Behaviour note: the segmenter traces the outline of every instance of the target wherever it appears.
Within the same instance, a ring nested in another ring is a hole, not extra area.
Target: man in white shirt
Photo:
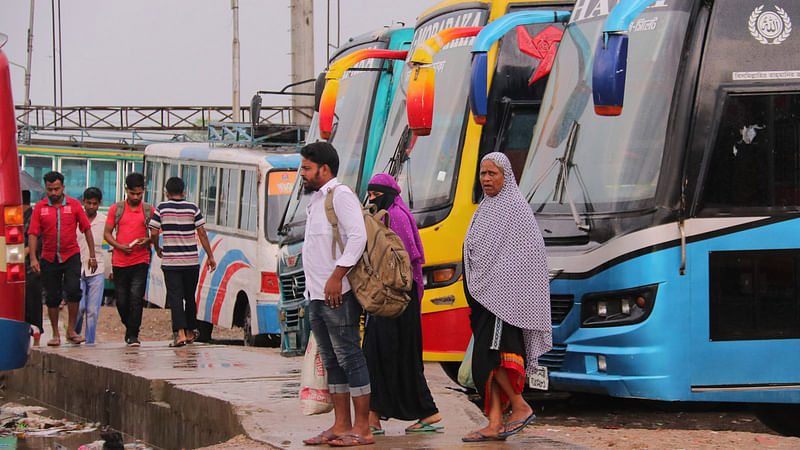
[[[326,142],[316,142],[303,147],[300,173],[306,193],[311,195],[307,210],[305,237],[302,251],[306,284],[305,297],[311,300],[308,307],[310,326],[318,345],[321,358],[328,373],[329,390],[333,398],[335,421],[332,427],[303,442],[311,445],[326,444],[346,446],[369,444],[374,442],[368,423],[370,390],[369,375],[365,358],[360,346],[359,320],[362,310],[345,276],[361,257],[366,245],[366,232],[359,200],[348,187],[342,186],[336,179],[339,163],[338,155],[332,145]],[[336,258],[332,254],[333,232],[325,211],[325,197],[333,189],[333,204],[344,249],[336,248]],[[351,423],[350,404],[351,397],[356,419]]]
[[[97,267],[94,271],[89,267],[90,257],[86,239],[82,233],[78,232],[77,237],[81,260],[81,272],[80,283],[82,294],[78,315],[75,325],[76,333],[81,334],[84,316],[86,320],[86,330],[85,337],[87,345],[95,342],[96,330],[104,288],[104,265],[102,249],[103,236],[106,219],[106,215],[98,210],[102,201],[102,193],[100,189],[95,187],[89,187],[84,191],[82,200],[85,211],[91,224],[91,231],[93,235]]]

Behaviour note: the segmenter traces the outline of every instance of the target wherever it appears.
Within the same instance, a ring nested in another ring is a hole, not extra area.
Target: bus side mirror
[[[415,65],[412,69],[409,81],[407,95],[407,108],[408,124],[414,135],[421,136],[428,136],[431,132],[434,100],[435,80],[435,68],[428,66],[423,66]]]
[[[324,139],[329,139],[331,135],[333,120],[335,111],[336,99],[338,94],[339,80],[337,79],[326,80],[325,86],[321,96],[321,100],[319,108],[319,126],[320,136]]]
[[[322,71],[318,76],[315,82],[314,89],[314,111],[319,112],[322,97],[325,85],[327,71]]]
[[[485,124],[487,112],[487,76],[488,56],[486,52],[474,53],[474,58],[472,64],[469,95],[469,105],[472,112],[474,122],[481,125]]]
[[[262,103],[262,97],[258,94],[254,94],[251,100],[251,123],[254,128],[258,126],[260,122],[260,115]]]
[[[610,33],[604,33],[600,38],[594,60],[592,78],[592,89],[595,113],[601,116],[619,116],[622,112],[626,79],[628,44],[628,36],[624,34]]]

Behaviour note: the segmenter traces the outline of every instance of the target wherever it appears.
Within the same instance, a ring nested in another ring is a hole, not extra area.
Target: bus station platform
[[[303,448],[302,440],[318,433],[333,424],[332,413],[305,417],[301,412],[298,396],[302,358],[281,357],[277,349],[198,343],[171,349],[166,342],[144,342],[141,347],[133,348],[120,344],[70,345],[33,348],[25,368],[0,374],[7,388],[88,420],[100,422],[160,448],[193,448],[213,445],[241,435],[275,448]],[[465,446],[459,438],[484,426],[486,420],[477,406],[450,380],[437,363],[426,363],[426,375],[442,418],[443,432],[408,435],[403,431],[411,422],[385,421],[386,436],[375,436],[376,448],[449,448]],[[503,442],[467,444],[471,447],[514,448],[576,448],[569,443],[556,441],[524,432]]]

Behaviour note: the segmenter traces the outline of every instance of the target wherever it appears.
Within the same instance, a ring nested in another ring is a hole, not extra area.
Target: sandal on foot
[[[436,426],[432,424],[424,422],[420,420],[416,422],[416,423],[405,429],[406,434],[407,433],[435,432],[439,430],[444,429],[444,426]],[[419,425],[419,427],[415,426]]]
[[[73,335],[75,336],[68,337],[65,339],[69,342],[73,344],[80,344],[84,342],[85,342],[85,338],[79,335]]]
[[[385,434],[385,430],[381,428],[379,428],[375,426],[370,425],[369,427],[373,435],[383,435]]]
[[[477,431],[475,431],[464,437],[463,436],[461,440],[464,442],[474,442],[495,441],[504,441],[506,437],[494,436],[487,436]],[[471,435],[476,435],[477,437],[472,438]]]
[[[519,432],[529,424],[535,418],[535,414],[531,413],[526,419],[522,421],[510,422],[505,425],[503,432],[498,433],[498,436],[505,438],[513,435]],[[510,429],[509,427],[514,427]]]
[[[196,341],[199,336],[199,332],[195,331],[189,331],[186,335],[186,344],[191,344]]]
[[[54,338],[47,341],[47,346],[60,346],[61,344],[60,338]]]
[[[170,342],[169,347],[180,347],[184,346],[187,342],[186,340],[181,340],[175,339],[174,341]]]
[[[303,440],[304,445],[320,445],[327,444],[331,440],[338,439],[337,435],[328,430],[327,430],[311,438]]]
[[[366,445],[374,444],[375,443],[374,439],[370,438],[366,438],[358,434],[347,434],[335,439],[327,441],[329,446],[338,447],[348,447]]]

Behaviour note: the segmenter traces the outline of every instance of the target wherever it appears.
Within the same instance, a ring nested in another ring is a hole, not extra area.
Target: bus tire
[[[199,334],[196,341],[200,342],[209,343],[212,341],[213,323],[207,322],[201,320],[197,320],[197,327]]]
[[[440,364],[443,370],[448,377],[454,382],[460,386],[458,382],[458,373],[461,363],[462,362],[446,361],[442,361]]]
[[[762,404],[755,407],[755,414],[762,423],[773,430],[783,435],[790,436],[800,437],[800,405],[792,404]]]

